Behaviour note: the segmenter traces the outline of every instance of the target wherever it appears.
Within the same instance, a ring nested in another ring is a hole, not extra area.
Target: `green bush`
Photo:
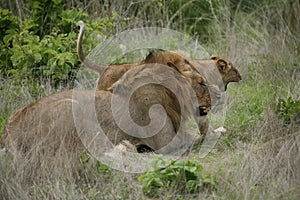
[[[81,15],[76,9],[72,10],[62,10],[62,6],[57,4],[58,1],[51,1],[52,6],[61,7],[58,10],[53,8],[51,9],[54,13],[59,11],[59,16],[52,13],[47,14],[52,16],[51,20],[43,26],[41,26],[43,16],[38,16],[38,12],[44,12],[43,8],[47,2],[51,4],[46,0],[43,1],[31,1],[35,13],[29,18],[23,19],[21,25],[17,23],[20,19],[7,10],[0,9],[0,27],[1,31],[0,36],[0,47],[2,50],[0,53],[0,75],[5,78],[9,78],[12,84],[19,85],[25,82],[29,84],[32,83],[42,85],[50,82],[54,88],[63,85],[71,86],[69,85],[76,76],[80,63],[77,57],[76,48],[77,34],[76,32],[77,28],[75,23],[80,19],[75,21],[73,14],[84,19],[87,15],[83,13]],[[86,20],[87,29],[83,46],[95,47],[95,37],[88,37],[89,35],[93,36],[100,33],[107,24],[110,28],[112,25],[109,18],[104,19]],[[47,16],[44,16],[46,21]]]
[[[2,38],[0,45],[0,48],[4,50],[0,52],[1,62],[1,75],[5,77],[12,77],[17,82],[29,79],[40,82],[46,79],[51,80],[55,83],[66,80],[75,75],[75,71],[78,67],[79,64],[75,50],[77,35],[73,32],[62,34],[53,31],[51,35],[47,35],[42,38],[38,35],[37,35],[31,30],[38,25],[34,23],[34,20],[29,19],[23,21],[22,28],[13,22],[17,21],[17,17],[14,16],[9,12],[5,10],[0,10],[1,17],[0,24],[2,24],[1,28]]]
[[[25,29],[5,40],[6,44],[11,41],[13,47],[8,50],[11,54],[10,59],[13,65],[7,67],[5,72],[7,76],[12,76],[16,78],[16,80],[30,79],[39,80],[50,79],[55,82],[68,79],[69,77],[73,75],[78,65],[77,56],[75,52],[71,51],[71,47],[75,45],[76,41],[76,37],[75,33],[54,35],[50,35],[46,36],[42,39]]]
[[[287,124],[291,123],[292,120],[300,114],[300,100],[295,100],[291,97],[290,97],[285,100],[283,99],[279,99],[278,101],[277,108],[277,112],[279,115],[284,121]]]
[[[5,74],[6,70],[12,67],[12,63],[10,59],[9,59],[12,54],[10,50],[12,47],[11,39],[10,38],[18,32],[19,32],[18,18],[15,16],[9,11],[4,9],[0,9],[0,49],[1,47],[0,56],[0,72],[1,74]]]
[[[193,193],[197,192],[202,188],[214,188],[217,184],[215,176],[209,175],[205,175],[203,172],[203,167],[197,161],[189,159],[190,160],[171,160],[163,159],[160,157],[154,161],[152,165],[154,170],[146,172],[137,179],[143,184],[142,189],[143,193],[152,197],[157,196],[160,192],[167,191],[171,189],[174,189],[183,193]]]

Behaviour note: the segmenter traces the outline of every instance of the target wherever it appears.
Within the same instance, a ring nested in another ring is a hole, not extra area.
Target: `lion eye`
[[[199,85],[206,87],[207,85],[208,84],[202,82],[198,84],[201,84]]]

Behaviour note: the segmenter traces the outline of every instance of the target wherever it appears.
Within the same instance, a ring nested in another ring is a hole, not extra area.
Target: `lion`
[[[138,66],[127,72],[112,86],[111,91],[83,90],[78,91],[74,90],[63,91],[38,100],[15,112],[7,121],[2,138],[5,148],[15,153],[20,152],[30,153],[35,149],[54,155],[58,149],[64,148],[68,151],[77,152],[83,151],[87,145],[91,148],[109,151],[112,147],[126,141],[130,141],[133,145],[140,144],[146,145],[157,152],[165,154],[175,152],[182,147],[188,147],[193,139],[198,144],[202,137],[198,131],[193,134],[188,131],[185,124],[191,121],[197,122],[199,115],[197,98],[194,91],[191,87],[192,81],[199,81],[202,77],[191,74],[183,76],[177,68],[172,69],[163,65],[151,64],[151,66],[143,65]],[[204,98],[209,99],[209,93],[206,86],[198,84]],[[123,101],[129,99],[129,110],[130,116],[124,116],[124,106]],[[211,101],[203,101],[201,106],[210,107]],[[145,79],[149,79],[149,83],[140,87],[139,83],[144,83]],[[165,113],[155,106],[159,104],[164,109]],[[107,138],[96,136],[102,132]],[[136,126],[132,125],[128,119],[132,119]],[[132,95],[128,98],[129,91],[133,91]],[[151,133],[157,128],[157,134]],[[143,127],[153,125],[147,129]],[[167,84],[169,88],[163,85]]]

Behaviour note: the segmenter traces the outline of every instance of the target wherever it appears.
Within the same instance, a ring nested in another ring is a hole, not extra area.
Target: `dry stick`
[[[23,26],[22,21],[22,15],[20,5],[18,0],[16,0],[16,3],[19,15],[20,26],[22,27]]]

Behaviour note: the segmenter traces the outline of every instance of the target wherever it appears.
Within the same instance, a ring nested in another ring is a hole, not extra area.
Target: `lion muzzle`
[[[200,116],[206,116],[210,110],[210,108],[208,107],[203,106],[199,106],[197,110],[197,112],[199,115]]]

